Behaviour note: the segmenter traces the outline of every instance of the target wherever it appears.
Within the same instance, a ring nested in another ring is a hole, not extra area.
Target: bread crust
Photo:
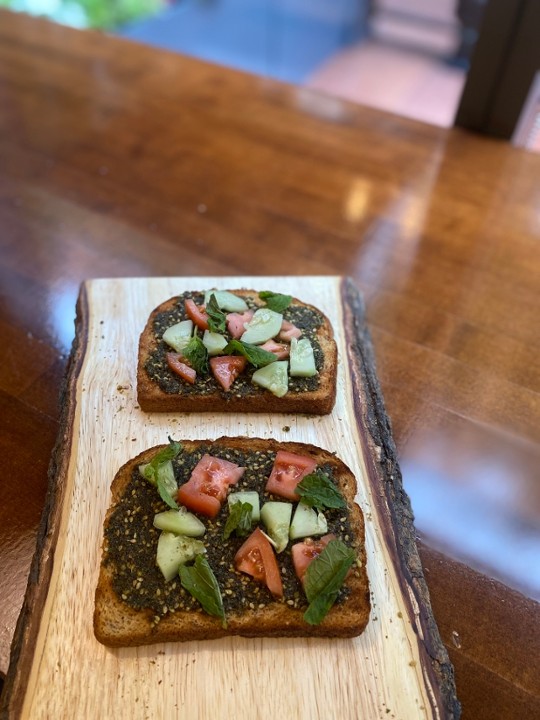
[[[198,609],[179,610],[166,615],[156,625],[152,609],[137,610],[120,598],[113,587],[114,565],[108,561],[108,549],[105,540],[105,531],[116,506],[126,491],[134,469],[151,458],[163,445],[146,450],[120,468],[111,485],[111,504],[105,517],[103,552],[95,597],[94,630],[96,638],[107,646],[134,646],[161,642],[211,639],[234,635],[249,637],[355,637],[363,631],[369,619],[370,601],[364,538],[364,521],[362,511],[355,502],[356,480],[345,464],[333,454],[309,444],[258,439],[222,437],[212,443],[217,447],[245,451],[287,451],[311,456],[319,463],[331,464],[334,477],[347,504],[355,549],[358,557],[358,565],[345,582],[347,596],[335,604],[319,625],[310,625],[302,619],[305,608],[297,609],[277,600],[259,608],[227,612],[227,627],[223,628],[220,619],[213,617]],[[183,450],[190,452],[203,443],[207,445],[209,441],[182,441]]]
[[[147,412],[238,412],[261,413],[298,413],[322,415],[330,413],[335,403],[337,367],[337,349],[331,324],[327,317],[317,308],[293,298],[292,305],[308,308],[322,316],[323,322],[316,332],[316,336],[324,356],[323,366],[319,373],[319,385],[317,389],[298,392],[289,391],[286,395],[280,398],[267,391],[253,385],[250,393],[238,397],[233,391],[225,392],[218,388],[213,392],[205,394],[183,393],[168,393],[161,389],[157,382],[151,379],[145,367],[147,360],[157,348],[159,341],[154,332],[154,321],[159,314],[174,309],[178,298],[173,296],[152,311],[139,340],[137,375],[137,398],[141,409]],[[229,290],[229,292],[251,299],[256,305],[263,306],[255,290]]]

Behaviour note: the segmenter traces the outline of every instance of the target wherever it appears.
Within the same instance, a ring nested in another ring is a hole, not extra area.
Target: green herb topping
[[[199,601],[205,611],[210,615],[221,618],[223,629],[227,626],[222,597],[217,580],[207,560],[201,555],[197,555],[194,564],[190,566],[184,565],[180,567],[180,579],[183,588]]]
[[[226,330],[226,316],[220,308],[217,302],[215,294],[211,294],[206,306],[206,310],[208,317],[208,324],[210,332],[223,334]]]
[[[237,501],[230,506],[230,511],[225,525],[223,537],[226,541],[234,531],[238,537],[245,537],[250,533],[252,524],[252,506],[250,503]]]
[[[265,366],[277,360],[277,356],[273,353],[266,351],[255,345],[237,340],[233,338],[228,344],[224,350],[224,354],[231,354],[236,352],[246,357],[249,363],[258,368]]]
[[[189,342],[184,350],[183,355],[195,371],[200,374],[208,373],[208,352],[200,337],[198,335],[194,335]]]
[[[154,456],[150,462],[140,468],[141,473],[149,482],[157,487],[160,496],[167,505],[176,510],[178,506],[173,496],[176,495],[178,488],[172,464],[172,460],[179,454],[182,449],[181,444],[172,440],[169,436],[169,445],[161,450]]]
[[[307,623],[314,625],[321,623],[335,602],[349,570],[356,560],[356,554],[354,550],[348,547],[339,538],[330,541],[318,557],[313,560],[307,568],[304,580],[304,588],[309,605],[303,617]]]
[[[346,507],[346,503],[343,497],[328,475],[318,469],[316,471],[305,476],[297,486],[296,491],[301,498],[303,503],[310,506],[318,509],[327,508],[342,508]]]
[[[259,297],[266,302],[268,308],[278,313],[282,313],[287,308],[288,308],[292,301],[292,296],[278,293],[274,293],[270,291],[259,291]]]

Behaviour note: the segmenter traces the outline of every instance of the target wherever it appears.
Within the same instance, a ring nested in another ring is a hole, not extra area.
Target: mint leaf
[[[268,308],[278,313],[282,313],[292,302],[292,296],[276,293],[269,291],[259,291],[259,297],[265,301]]]
[[[174,498],[178,490],[178,486],[174,475],[174,471],[171,460],[168,460],[160,465],[157,470],[157,488],[160,496],[165,503],[171,508],[176,509],[179,507]]]
[[[255,345],[234,339],[231,340],[223,351],[225,355],[236,352],[242,355],[254,366],[258,368],[265,366],[277,360],[277,355],[262,349]]]
[[[182,449],[181,443],[172,440],[169,436],[169,445],[157,452],[150,462],[140,466],[141,474],[154,485],[157,485],[157,473],[160,466],[176,457]]]
[[[189,566],[181,564],[179,572],[182,587],[198,600],[205,611],[210,615],[221,618],[223,629],[227,626],[221,593],[215,576],[208,562],[205,557],[198,554],[193,565]]]
[[[207,303],[206,304],[206,310],[208,317],[208,323],[210,332],[223,334],[226,330],[226,316],[219,307],[215,294],[211,294]]]
[[[296,492],[305,504],[320,509],[325,508],[346,508],[346,503],[342,495],[328,475],[319,470],[305,476],[296,487]]]
[[[347,573],[356,560],[356,554],[354,550],[348,547],[339,538],[330,541],[318,557],[313,560],[308,567],[304,579],[304,588],[309,605],[303,617],[310,624],[320,624],[338,597],[339,591],[345,580]]]
[[[223,536],[225,540],[229,538],[234,531],[238,537],[244,537],[250,534],[252,522],[252,506],[250,503],[237,501],[230,506],[229,515],[226,522]]]
[[[183,352],[184,357],[195,371],[200,374],[204,374],[208,372],[208,352],[201,339],[198,335],[194,335],[190,340]]]

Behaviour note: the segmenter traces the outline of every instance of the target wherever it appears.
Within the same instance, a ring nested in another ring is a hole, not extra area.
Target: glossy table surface
[[[58,395],[74,332],[73,321],[79,282],[92,277],[319,274],[350,275],[363,292],[385,401],[392,423],[407,492],[411,497],[434,614],[454,666],[464,718],[531,718],[540,716],[540,560],[540,156],[455,129],[447,131],[348,104],[305,90],[242,74],[106,36],[68,29],[0,10],[0,406],[3,471],[0,494],[0,673],[8,670],[10,645],[23,597],[47,485],[47,466],[58,428]]]

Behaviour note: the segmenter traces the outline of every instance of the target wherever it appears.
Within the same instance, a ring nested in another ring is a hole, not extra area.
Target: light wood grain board
[[[452,671],[433,620],[414,541],[414,531],[376,381],[361,303],[352,284],[333,277],[241,278],[172,278],[91,280],[81,288],[77,334],[64,397],[65,421],[53,464],[50,502],[17,635],[3,708],[4,715],[31,718],[181,718],[250,720],[254,718],[403,718],[458,717]],[[168,434],[182,440],[241,435],[307,442],[336,452],[355,473],[358,483],[358,501],[366,517],[366,544],[373,610],[363,635],[353,640],[303,639],[229,639],[117,649],[106,648],[95,640],[92,626],[93,604],[101,553],[103,519],[110,502],[110,482],[120,466],[143,449],[166,442]],[[329,416],[198,414],[144,414],[136,403],[136,360],[139,335],[152,309],[175,294],[212,287],[270,289],[287,292],[324,310],[334,326],[339,355],[336,407]]]

